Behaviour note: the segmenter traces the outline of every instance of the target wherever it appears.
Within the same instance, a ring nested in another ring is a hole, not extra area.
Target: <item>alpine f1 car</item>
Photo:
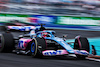
[[[27,23],[22,23],[19,21],[15,20],[15,21],[8,23],[3,23],[2,29],[10,31],[30,31],[34,29],[35,29],[35,25],[33,24],[34,25],[27,24],[29,23],[25,24]]]
[[[14,38],[12,34],[10,33],[6,33],[0,34],[0,52],[12,52],[12,51],[18,54],[25,54],[32,55],[32,57],[36,57],[51,56],[55,56],[60,55],[58,56],[70,55],[74,55],[78,58],[84,58],[88,56],[89,54],[89,43],[86,37],[81,37],[79,36],[75,38],[74,47],[74,48],[71,47],[69,43],[68,43],[62,38],[57,37],[53,34],[55,34],[55,31],[49,30],[40,31],[36,32],[33,29],[29,34],[21,35],[17,38]],[[33,32],[33,36],[32,34]]]
[[[11,30],[20,31],[29,31],[36,28],[34,27],[36,26],[7,26],[7,28],[6,26],[7,30]]]

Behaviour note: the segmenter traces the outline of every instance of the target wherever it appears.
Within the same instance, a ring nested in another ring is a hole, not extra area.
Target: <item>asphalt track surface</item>
[[[30,56],[23,55],[19,55],[12,53],[0,53],[0,67],[100,67],[100,62],[88,60],[80,60],[75,58],[69,57],[44,57],[43,59],[37,58],[33,58]],[[66,34],[68,34],[68,37],[66,38],[71,39],[75,37],[75,36],[80,35],[86,37],[90,37],[88,38],[92,37],[90,38],[95,37],[100,37],[100,31],[95,32],[91,31],[82,31],[68,30],[54,30],[56,31],[56,35],[60,37],[61,37]],[[13,35],[17,37],[19,35],[24,33],[22,32],[12,32]],[[2,32],[2,31],[0,32],[1,34]]]

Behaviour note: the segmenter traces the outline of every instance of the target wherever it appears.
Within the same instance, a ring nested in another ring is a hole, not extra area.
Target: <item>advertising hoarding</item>
[[[58,17],[57,18],[57,24],[70,25],[98,25],[99,27],[100,23],[100,18],[98,17],[78,17],[64,16],[60,16]]]
[[[14,14],[0,14],[0,22],[7,22],[11,21],[16,20],[23,22],[28,22],[27,16],[28,18],[29,16],[30,15],[26,15]]]
[[[35,22],[33,20],[33,23],[39,23],[40,25],[40,23],[47,24],[55,24],[56,22],[56,16],[52,16],[44,15],[32,15],[31,17],[35,18]]]
[[[48,24],[53,24],[66,25],[89,25],[96,26],[100,26],[100,17],[80,17],[66,16],[58,16],[44,15],[30,15],[16,14],[0,14],[0,22],[8,22],[14,20],[18,20],[22,22],[29,23],[38,24],[36,23],[41,24],[39,23]]]

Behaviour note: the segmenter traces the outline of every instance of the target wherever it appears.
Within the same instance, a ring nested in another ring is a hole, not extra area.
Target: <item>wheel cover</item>
[[[34,37],[34,41],[31,45],[31,50],[30,48],[32,56],[35,57],[37,53],[37,42],[35,38]]]
[[[31,52],[34,53],[36,48],[36,46],[34,42],[31,44]]]

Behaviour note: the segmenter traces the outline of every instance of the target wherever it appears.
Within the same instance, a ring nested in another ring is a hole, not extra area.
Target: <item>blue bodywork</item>
[[[74,54],[74,49],[67,43],[61,38],[57,37],[54,36],[55,32],[56,31],[48,30],[43,30],[45,31],[40,31],[36,33],[37,37],[43,37],[43,32],[44,33],[49,33],[46,35],[49,35],[49,38],[48,36],[43,38],[47,39],[45,40],[49,39],[47,40],[52,40],[57,42],[58,43],[68,51],[69,53]],[[32,34],[30,32],[31,35],[30,36],[32,37]],[[33,35],[34,35],[34,34],[33,33]]]
[[[14,30],[23,31],[29,31],[36,28],[34,27],[36,26],[8,26],[9,31],[10,30]]]
[[[63,38],[53,37],[45,37],[45,39],[53,40],[57,42],[58,43],[63,47],[70,53],[74,53],[74,49],[70,47],[71,46],[62,39]]]

